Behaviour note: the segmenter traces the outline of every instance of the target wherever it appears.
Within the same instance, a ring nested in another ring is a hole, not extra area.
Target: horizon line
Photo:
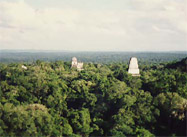
[[[0,49],[0,51],[7,51],[5,52],[12,51],[23,52],[27,52],[31,51],[32,53],[32,51],[37,52],[187,52],[187,49],[186,51],[182,50],[163,50],[159,51],[151,50],[140,50],[142,51],[138,50],[136,51],[130,50],[125,50],[127,51],[123,50],[125,51],[117,50],[112,50],[114,51],[110,50],[77,50],[79,51],[73,50],[60,50],[54,49],[56,50],[51,49],[47,50],[41,49]]]

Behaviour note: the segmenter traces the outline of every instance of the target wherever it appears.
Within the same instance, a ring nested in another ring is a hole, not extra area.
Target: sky
[[[5,49],[30,50],[57,50],[80,51],[187,51],[187,0],[0,0],[0,50]]]

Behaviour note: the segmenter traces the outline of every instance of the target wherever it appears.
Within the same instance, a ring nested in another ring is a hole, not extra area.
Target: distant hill
[[[172,63],[169,63],[166,67],[166,68],[175,69],[176,69],[183,72],[187,72],[187,57],[185,58],[180,61]]]

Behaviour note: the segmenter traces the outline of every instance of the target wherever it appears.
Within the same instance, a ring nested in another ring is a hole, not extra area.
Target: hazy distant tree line
[[[70,68],[70,62],[57,61],[55,62],[46,62],[38,60],[33,63],[20,63],[0,64],[0,136],[89,136],[176,136],[186,136],[187,104],[187,58],[177,62],[150,64],[140,64],[141,77],[133,77],[126,72],[128,68],[127,63],[112,63],[108,64],[94,63],[85,63],[84,70],[79,72]],[[28,69],[23,69],[21,65],[25,65]]]
[[[38,52],[18,52],[14,51],[10,52],[11,51],[4,52],[6,51],[0,51],[0,62],[5,63],[13,63],[18,62],[31,63],[37,61],[35,60],[50,61],[48,62],[55,61],[59,61],[61,60],[66,61],[70,61],[73,56],[75,56],[80,60],[84,62],[101,63],[107,64],[112,63],[126,63],[129,61],[130,57],[134,56],[138,58],[139,62],[142,64],[155,64],[169,62],[174,61],[178,61],[181,59],[186,57],[187,53],[185,52]]]

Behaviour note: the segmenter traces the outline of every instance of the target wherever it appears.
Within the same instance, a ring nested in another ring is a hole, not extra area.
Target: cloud
[[[23,1],[11,2],[0,2],[0,49],[39,49],[72,50],[186,50],[187,19],[185,1],[183,0],[153,0],[149,1],[145,0],[132,0],[128,2],[130,8],[123,9],[119,8],[107,9],[108,8],[102,9],[94,8],[94,4],[92,10],[71,7],[61,8],[47,6],[39,9]]]

